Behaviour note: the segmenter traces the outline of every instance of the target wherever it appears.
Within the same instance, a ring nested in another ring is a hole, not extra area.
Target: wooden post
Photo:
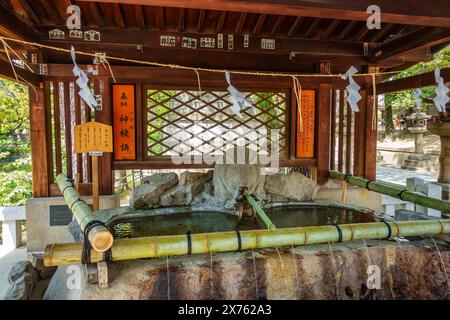
[[[367,118],[365,129],[366,129],[365,158],[365,177],[370,180],[376,180],[376,166],[377,152],[376,148],[377,142],[377,118],[376,120],[377,112],[377,97],[372,95],[371,96],[371,92],[367,92],[366,113],[366,120]]]
[[[46,97],[43,83],[41,83],[39,88],[36,88],[38,96],[34,96],[34,90],[29,90],[30,118],[30,133],[32,161],[32,189],[33,197],[49,197],[49,171],[50,173],[47,148],[51,147],[47,143],[47,137],[46,114],[45,101]]]
[[[322,185],[328,181],[329,176],[330,156],[330,112],[331,84],[320,84],[319,87],[318,107],[317,116],[318,120],[317,131],[317,154],[317,184]]]
[[[91,156],[92,162],[92,187],[93,207],[93,211],[98,211],[99,209],[99,175],[98,164],[99,160],[97,155],[93,155]]]

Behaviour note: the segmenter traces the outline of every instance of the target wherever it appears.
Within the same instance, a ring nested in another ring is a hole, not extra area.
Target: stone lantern
[[[431,169],[434,165],[431,160],[430,156],[425,154],[423,148],[423,134],[427,132],[427,121],[431,116],[419,110],[406,117],[410,124],[407,129],[414,135],[415,141],[415,148],[414,153],[410,154],[402,166],[403,169],[414,170],[423,169],[427,170]]]

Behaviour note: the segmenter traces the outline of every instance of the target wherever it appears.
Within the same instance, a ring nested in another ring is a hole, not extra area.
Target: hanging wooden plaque
[[[113,84],[112,90],[113,94],[113,114],[114,136],[114,160],[135,160],[136,156],[135,137],[135,89],[134,85]]]
[[[75,153],[102,152],[113,152],[112,130],[112,126],[93,121],[85,123],[75,126],[74,131],[74,149]]]

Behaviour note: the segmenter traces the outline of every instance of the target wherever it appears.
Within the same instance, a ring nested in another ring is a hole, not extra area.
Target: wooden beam
[[[282,15],[279,15],[276,20],[270,32],[270,35],[273,36],[277,33],[278,30],[285,20],[286,16]]]
[[[15,70],[19,77],[19,83],[23,84],[28,85],[25,81],[21,80],[23,79],[35,86],[40,85],[38,84],[42,81],[41,77],[40,77],[35,74],[29,71],[15,66]],[[10,63],[2,60],[0,60],[0,77],[6,78],[6,79],[17,82],[13,71],[11,67]]]
[[[109,2],[169,7],[181,7],[195,9],[200,9],[241,12],[247,12],[285,15],[287,13],[293,16],[313,17],[318,18],[328,18],[337,17],[346,20],[366,21],[370,15],[366,9],[371,5],[376,4],[381,8],[382,14],[383,23],[392,23],[416,25],[450,27],[450,2],[438,0],[428,0],[425,5],[422,1],[410,0],[397,1],[387,0],[377,0],[375,4],[373,0],[360,0],[356,1],[340,0],[254,0],[229,0],[225,1],[221,0],[191,0],[187,1],[173,0],[97,0],[97,2]],[[84,1],[93,1],[91,0],[79,0],[79,2]]]
[[[377,94],[383,94],[401,91],[411,89],[425,87],[430,86],[436,84],[434,76],[434,71],[429,72],[421,74],[385,82],[378,84],[376,88]],[[450,81],[450,67],[441,69],[441,75],[446,81]],[[371,92],[371,89],[368,90]]]
[[[371,91],[367,90],[366,99],[367,99],[366,106],[366,115],[365,138],[365,178],[371,180],[376,180],[377,147],[377,125],[378,127],[376,116],[377,118],[377,99],[372,95],[370,95]],[[375,123],[375,125],[372,124]]]
[[[30,41],[38,41],[40,38],[38,32],[20,18],[13,12],[9,10],[6,6],[0,3],[0,33],[8,37],[13,38]]]
[[[399,26],[394,24],[390,24],[382,26],[381,25],[381,30],[378,30],[378,32],[376,32],[371,36],[368,38],[367,42],[379,42],[384,40],[384,38],[385,38],[394,32],[394,31],[399,29]]]
[[[235,29],[235,33],[238,34],[238,35],[242,33],[242,30],[244,26],[246,20],[247,14],[247,13],[242,12],[244,13],[241,13]]]
[[[37,15],[36,14],[33,9],[30,5],[27,0],[17,0],[16,2],[17,4],[26,16],[28,17],[29,21],[33,23],[34,24],[41,24],[41,22]]]
[[[354,41],[362,41],[372,30],[366,27],[365,23],[363,23],[360,27],[360,29],[355,35],[352,39]],[[374,30],[377,31],[379,30]],[[375,33],[377,33],[376,31]],[[367,42],[366,40],[365,42]]]
[[[431,47],[450,40],[450,28],[445,29],[441,28],[427,27],[394,39],[372,50],[370,62],[375,63],[379,63],[388,58],[396,57],[420,48]]]
[[[260,14],[258,17],[257,21],[253,29],[253,35],[257,36],[259,35],[262,28],[267,17],[267,14]]]
[[[287,35],[289,37],[291,37],[295,32],[298,28],[301,23],[303,22],[304,18],[302,17],[296,17],[295,21],[294,22],[290,28]]]

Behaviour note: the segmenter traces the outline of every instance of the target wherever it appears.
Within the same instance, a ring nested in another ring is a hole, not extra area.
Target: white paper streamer
[[[351,66],[344,75],[340,77],[345,80],[348,78],[349,82],[349,84],[346,88],[348,93],[347,100],[353,112],[359,112],[359,109],[357,104],[362,98],[362,97],[359,92],[360,87],[354,80],[352,76],[358,72],[358,70],[353,66]]]
[[[253,102],[251,100],[247,99],[245,95],[237,90],[233,85],[231,85],[230,79],[230,75],[228,71],[225,71],[225,74],[226,80],[228,84],[228,88],[227,89],[230,94],[230,99],[232,103],[232,107],[231,108],[232,110],[237,116],[241,118],[243,117],[240,111],[249,108],[253,106]]]
[[[6,93],[11,99],[15,99],[15,96],[14,95],[6,85],[1,81],[0,82],[0,87],[2,87]]]
[[[419,99],[422,94],[421,90],[419,89],[414,89],[414,90],[413,94],[416,106],[419,109],[421,109],[420,101]]]
[[[433,100],[434,103],[436,108],[439,112],[445,112],[446,110],[446,105],[450,100],[449,96],[448,95],[449,89],[445,86],[443,77],[440,76],[440,68],[436,66],[435,71],[435,80],[438,86],[437,87],[435,91],[436,95],[436,96]]]
[[[77,65],[76,61],[75,50],[73,46],[71,48],[71,56],[74,64],[73,73],[77,78],[76,82],[80,89],[78,93],[79,95],[86,103],[94,111],[98,107],[98,103],[95,97],[91,91],[88,85],[89,80],[87,76],[83,70]]]

